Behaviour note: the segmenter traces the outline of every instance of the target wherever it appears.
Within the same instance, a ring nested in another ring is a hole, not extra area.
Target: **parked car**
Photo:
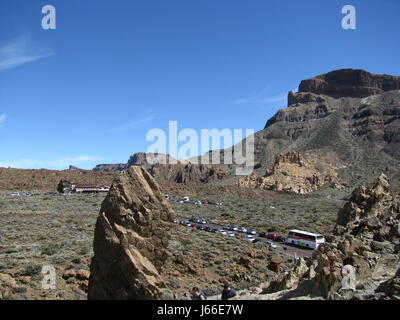
[[[249,230],[248,229],[247,234],[253,235],[256,235],[258,233],[254,230]]]
[[[195,227],[199,230],[204,231],[205,229],[205,227],[201,225],[197,225],[199,226]]]
[[[272,242],[268,241],[265,241],[265,243],[268,247],[273,248],[277,248],[276,244]]]
[[[224,230],[218,230],[218,234],[219,233],[223,235],[227,235],[227,232]]]
[[[267,238],[268,233],[266,232],[261,232],[260,234],[259,232],[259,237],[262,237]]]
[[[260,239],[255,239],[251,242],[254,243],[258,243],[263,241]]]
[[[267,238],[273,240],[275,240],[278,236],[278,234],[274,233],[268,233]]]
[[[238,231],[238,227],[233,226],[232,225],[230,230],[233,231]]]
[[[226,224],[223,226],[224,231],[225,230],[231,230],[231,227],[233,226]]]
[[[204,231],[209,232],[211,232],[213,230],[209,227],[205,227]]]
[[[178,224],[178,220],[175,219],[172,221],[174,224]]]
[[[238,232],[245,233],[247,232],[247,229],[242,227],[239,227],[238,230]]]
[[[231,237],[235,237],[237,235],[233,232],[228,232],[228,234],[227,235]]]
[[[275,238],[275,241],[280,242],[285,242],[286,241],[286,237],[281,236],[277,236],[279,237]]]
[[[251,242],[252,242],[256,239],[251,235],[247,235],[246,234],[245,239]]]
[[[210,230],[212,231],[210,232],[217,233],[218,233],[219,229],[214,228]]]

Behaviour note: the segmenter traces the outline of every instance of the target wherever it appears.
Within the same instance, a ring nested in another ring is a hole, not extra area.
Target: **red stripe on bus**
[[[313,240],[300,237],[295,237],[292,236],[287,238],[288,239],[303,240],[313,242],[317,242],[317,240]]]

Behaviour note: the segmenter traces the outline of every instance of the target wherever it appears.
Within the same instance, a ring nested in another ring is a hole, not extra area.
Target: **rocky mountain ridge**
[[[286,153],[292,150],[305,154],[329,154],[343,165],[337,172],[340,179],[351,186],[370,182],[371,175],[381,172],[387,173],[395,184],[400,184],[400,173],[397,169],[400,165],[400,77],[396,76],[373,74],[363,70],[343,69],[334,71],[301,81],[298,92],[288,92],[288,108],[281,109],[268,121],[263,130],[254,134],[254,143],[256,170],[257,174],[273,166],[278,153]],[[196,165],[184,166],[189,164],[181,161],[177,163],[164,166],[156,165],[153,171],[157,180],[157,173],[162,180],[185,183],[190,182],[229,184],[237,184],[240,177],[235,177],[235,165],[216,165],[209,170],[207,165],[193,170]],[[141,153],[131,157],[126,166],[141,165],[151,169],[145,160],[145,154]],[[220,153],[222,159],[225,152],[232,152],[239,144],[225,150],[213,150]],[[96,169],[114,170],[113,166],[107,167],[103,165]],[[214,171],[221,172],[215,180]],[[116,170],[125,169],[125,166],[117,166]],[[200,158],[210,157],[210,152]],[[198,173],[208,171],[204,176]],[[246,138],[240,143],[245,144]]]
[[[371,181],[371,176],[380,172],[384,172],[389,175],[394,184],[398,185],[400,181],[400,174],[397,169],[400,165],[400,91],[398,87],[400,77],[381,75],[375,75],[362,70],[343,69],[302,81],[299,92],[288,92],[288,107],[280,110],[268,121],[263,130],[255,133],[254,138],[255,162],[261,163],[263,171],[273,166],[277,154],[293,150],[306,154],[330,154],[340,162],[344,164],[338,171],[339,178],[353,186]]]

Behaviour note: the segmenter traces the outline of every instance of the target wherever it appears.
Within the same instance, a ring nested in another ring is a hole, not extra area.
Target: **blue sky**
[[[91,169],[97,164],[126,162],[131,154],[146,150],[151,143],[145,141],[148,129],[157,128],[167,129],[169,120],[177,120],[180,128],[254,129],[258,132],[278,109],[285,107],[287,92],[296,88],[301,80],[336,69],[345,68],[362,68],[374,73],[400,74],[399,54],[400,4],[399,0],[318,0],[167,0],[48,0],[44,1],[2,0],[0,6],[0,165],[24,168],[41,168],[64,169],[70,164]],[[348,3],[356,7],[357,13],[357,30],[342,30],[341,25],[341,8]],[[48,4],[54,5],[57,11],[57,30],[43,30],[41,26],[41,7]]]

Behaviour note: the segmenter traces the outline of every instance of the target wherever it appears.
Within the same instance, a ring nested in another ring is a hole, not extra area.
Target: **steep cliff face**
[[[385,91],[400,90],[400,77],[385,75],[372,74],[363,70],[345,69],[330,72],[310,79],[304,80],[300,83],[299,92],[306,92],[321,95],[326,95],[338,98],[345,97],[362,98],[382,93]]]
[[[131,167],[116,179],[101,207],[95,230],[94,243],[94,255],[91,264],[88,299],[159,299],[161,295],[161,289],[164,285],[160,272],[163,264],[168,257],[167,248],[170,236],[171,220],[176,216],[169,204],[165,201],[157,184],[148,172],[140,167]]]
[[[177,164],[169,164],[165,165],[161,164],[157,164],[152,166],[149,171],[158,181],[168,182],[183,183],[207,183],[225,178],[226,174],[224,170],[213,165],[209,165],[185,163],[179,163]]]

